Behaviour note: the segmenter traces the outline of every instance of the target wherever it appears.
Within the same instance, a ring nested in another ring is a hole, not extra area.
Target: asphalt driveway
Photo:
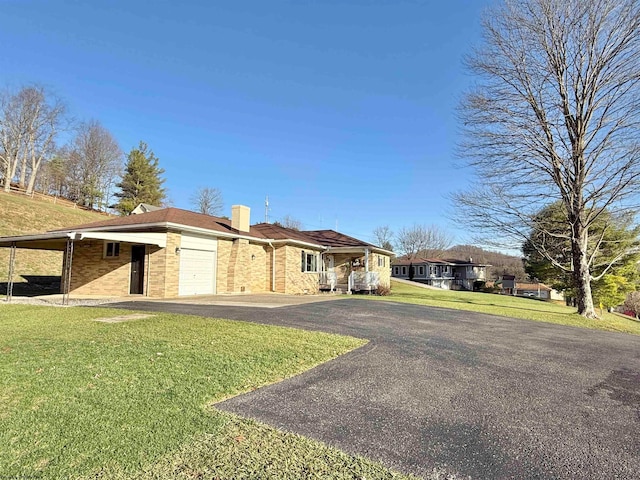
[[[554,478],[577,479],[608,478],[640,478],[640,337],[489,316],[467,312],[360,299],[347,299],[271,309],[145,302],[110,305],[127,308],[168,311],[273,324],[352,335],[371,340],[368,345],[296,377],[220,403],[217,407],[322,441],[346,451],[375,459],[399,471],[426,476],[437,466],[464,478]]]

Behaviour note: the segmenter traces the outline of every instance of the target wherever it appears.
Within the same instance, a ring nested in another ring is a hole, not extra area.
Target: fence
[[[29,193],[24,189],[14,185],[10,185],[9,193],[17,195],[27,196],[34,199],[44,201],[65,207],[83,210],[101,214],[107,216],[113,216],[109,213],[93,209],[79,205],[72,201],[61,197],[49,195],[44,193],[33,191]]]

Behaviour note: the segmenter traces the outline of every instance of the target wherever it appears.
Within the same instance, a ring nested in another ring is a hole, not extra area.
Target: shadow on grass
[[[43,295],[57,294],[60,293],[61,285],[61,277],[59,276],[31,275],[23,275],[18,277],[14,283],[12,293],[14,296],[33,297]],[[7,295],[8,282],[0,282],[0,295]],[[22,279],[26,281],[19,281]]]

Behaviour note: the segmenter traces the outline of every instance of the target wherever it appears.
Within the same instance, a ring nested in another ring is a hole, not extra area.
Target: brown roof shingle
[[[364,246],[375,248],[381,248],[374,245],[333,230],[315,230],[311,231],[303,231],[302,233],[314,239],[317,243],[332,247],[341,247]]]
[[[54,232],[101,228],[130,226],[134,229],[138,229],[153,224],[172,223],[220,232],[236,234],[248,233],[250,235],[259,238],[264,238],[260,232],[251,227],[250,232],[241,232],[232,228],[230,220],[171,207],[140,214],[114,218],[112,219],[78,225],[61,229],[51,230]]]
[[[337,247],[366,247],[379,248],[374,245],[332,230],[301,231],[267,223],[262,223],[251,226],[249,232],[241,232],[231,227],[231,220],[171,207],[140,214],[114,218],[76,226],[53,230],[50,232],[63,232],[90,229],[108,229],[116,227],[131,227],[131,230],[139,230],[147,228],[155,224],[163,225],[168,223],[187,226],[232,234],[247,234],[255,238],[263,239],[286,240],[299,241],[320,246]]]

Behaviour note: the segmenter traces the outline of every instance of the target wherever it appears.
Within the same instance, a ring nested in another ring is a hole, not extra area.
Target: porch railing
[[[367,291],[371,292],[377,289],[379,284],[379,272],[353,272],[349,275],[348,282],[348,288],[349,292],[354,291]]]
[[[334,291],[337,285],[337,272],[319,272],[319,281],[320,289],[328,289]]]

